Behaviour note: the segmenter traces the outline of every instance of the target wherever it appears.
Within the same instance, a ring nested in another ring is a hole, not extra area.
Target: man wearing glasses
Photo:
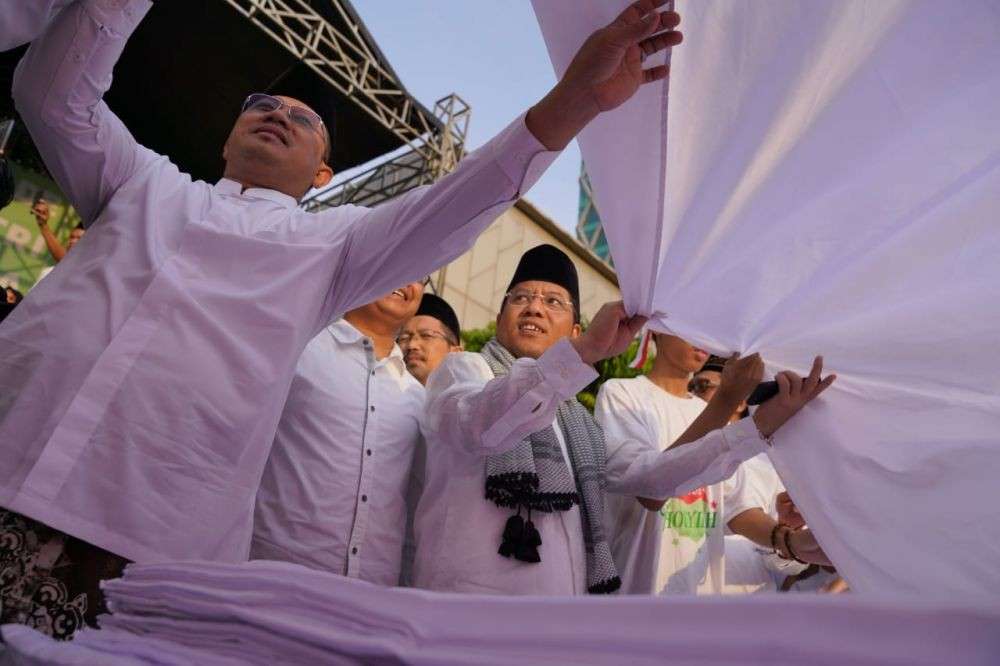
[[[578,272],[568,256],[552,245],[540,245],[522,255],[497,316],[497,334],[479,353],[450,353],[427,381],[427,402],[421,427],[427,450],[425,481],[415,517],[416,549],[414,580],[417,587],[452,592],[560,595],[616,592],[622,583],[603,528],[605,493],[662,500],[729,477],[741,462],[763,451],[774,431],[833,381],[820,379],[820,360],[807,380],[784,372],[782,393],[762,406],[755,416],[664,452],[660,443],[637,438],[609,439],[574,395],[597,377],[591,364],[624,351],[645,320],[627,316],[621,302],[605,304],[584,332],[580,328]],[[761,363],[742,380],[748,391],[760,381]]]
[[[536,105],[439,182],[409,192],[374,209],[346,206],[310,215],[297,206],[303,194],[330,181],[329,132],[310,109],[290,97],[250,96],[223,147],[224,177],[215,184],[193,180],[165,158],[138,144],[102,99],[126,41],[151,6],[150,0],[1,0],[0,49],[34,39],[15,74],[13,95],[19,112],[49,170],[87,225],[88,240],[63,259],[67,267],[41,282],[0,328],[0,344],[5,350],[0,378],[0,504],[4,528],[22,547],[12,555],[21,573],[4,587],[3,623],[43,615],[67,634],[98,611],[98,579],[117,575],[126,560],[198,559],[239,562],[248,558],[255,496],[298,359],[309,341],[344,313],[431,272],[465,252],[484,229],[530,187],[560,151],[593,117],[630,99],[641,84],[665,78],[666,66],[643,67],[643,57],[680,43],[677,14],[658,11],[664,0],[640,0],[587,40],[559,83]],[[25,593],[52,579],[68,588],[50,608]]]
[[[460,327],[458,318],[451,306],[441,297],[427,293],[423,297],[419,308],[416,313],[403,327],[397,341],[403,353],[408,371],[424,386],[428,378],[449,353],[461,351]]]

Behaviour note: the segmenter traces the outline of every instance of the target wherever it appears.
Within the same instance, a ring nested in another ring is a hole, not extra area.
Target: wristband
[[[791,558],[795,561],[802,564],[809,564],[798,557],[791,548],[788,537],[791,531],[790,529],[784,533],[783,542],[785,548]]]

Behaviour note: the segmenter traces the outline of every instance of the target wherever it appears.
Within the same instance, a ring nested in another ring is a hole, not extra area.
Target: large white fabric
[[[1000,615],[987,608],[957,608],[952,604],[915,599],[875,600],[851,595],[720,598],[631,596],[567,597],[501,597],[385,588],[283,562],[258,561],[234,565],[198,562],[129,566],[124,577],[104,584],[113,615],[102,617],[101,631],[84,630],[70,643],[56,643],[23,626],[7,625],[0,629],[0,664],[220,665],[327,664],[525,665],[544,664],[718,664],[826,664],[840,666],[883,664],[995,664],[1000,653]]]
[[[1000,8],[994,0],[956,2],[874,0],[742,2],[678,2],[686,42],[673,52],[668,114],[666,83],[650,85],[631,101],[591,124],[579,139],[629,309],[654,315],[653,324],[715,351],[760,350],[773,368],[807,369],[813,354],[821,352],[840,379],[827,394],[778,433],[772,461],[828,554],[856,591],[903,591],[959,595],[1000,594],[1000,527],[992,490],[1000,458],[1000,364],[992,350],[1000,336],[1000,60]],[[625,1],[536,0],[535,7],[555,68],[560,73],[585,35],[623,9]]]

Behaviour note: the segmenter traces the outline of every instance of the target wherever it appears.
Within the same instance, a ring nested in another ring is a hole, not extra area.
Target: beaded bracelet
[[[795,561],[802,564],[809,564],[801,559],[795,554],[790,545],[788,536],[792,530],[788,529],[784,534],[783,539],[783,543],[786,550],[791,557]]]
[[[780,523],[776,523],[772,529],[770,535],[770,541],[773,552],[780,555],[778,548],[777,541],[777,533],[782,526],[784,525]]]

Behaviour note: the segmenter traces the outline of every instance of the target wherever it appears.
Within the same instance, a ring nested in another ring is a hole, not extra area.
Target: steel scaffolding
[[[335,22],[327,19],[306,0],[224,0],[401,140],[406,146],[374,166],[347,179],[337,181],[303,201],[303,208],[314,211],[345,204],[374,206],[416,187],[433,182],[454,169],[465,154],[465,144],[471,112],[470,107],[455,93],[437,101],[431,115],[411,98],[390,68],[384,64],[366,29],[347,0],[327,0]],[[444,272],[441,268],[430,280],[429,287],[437,293],[443,288]]]

